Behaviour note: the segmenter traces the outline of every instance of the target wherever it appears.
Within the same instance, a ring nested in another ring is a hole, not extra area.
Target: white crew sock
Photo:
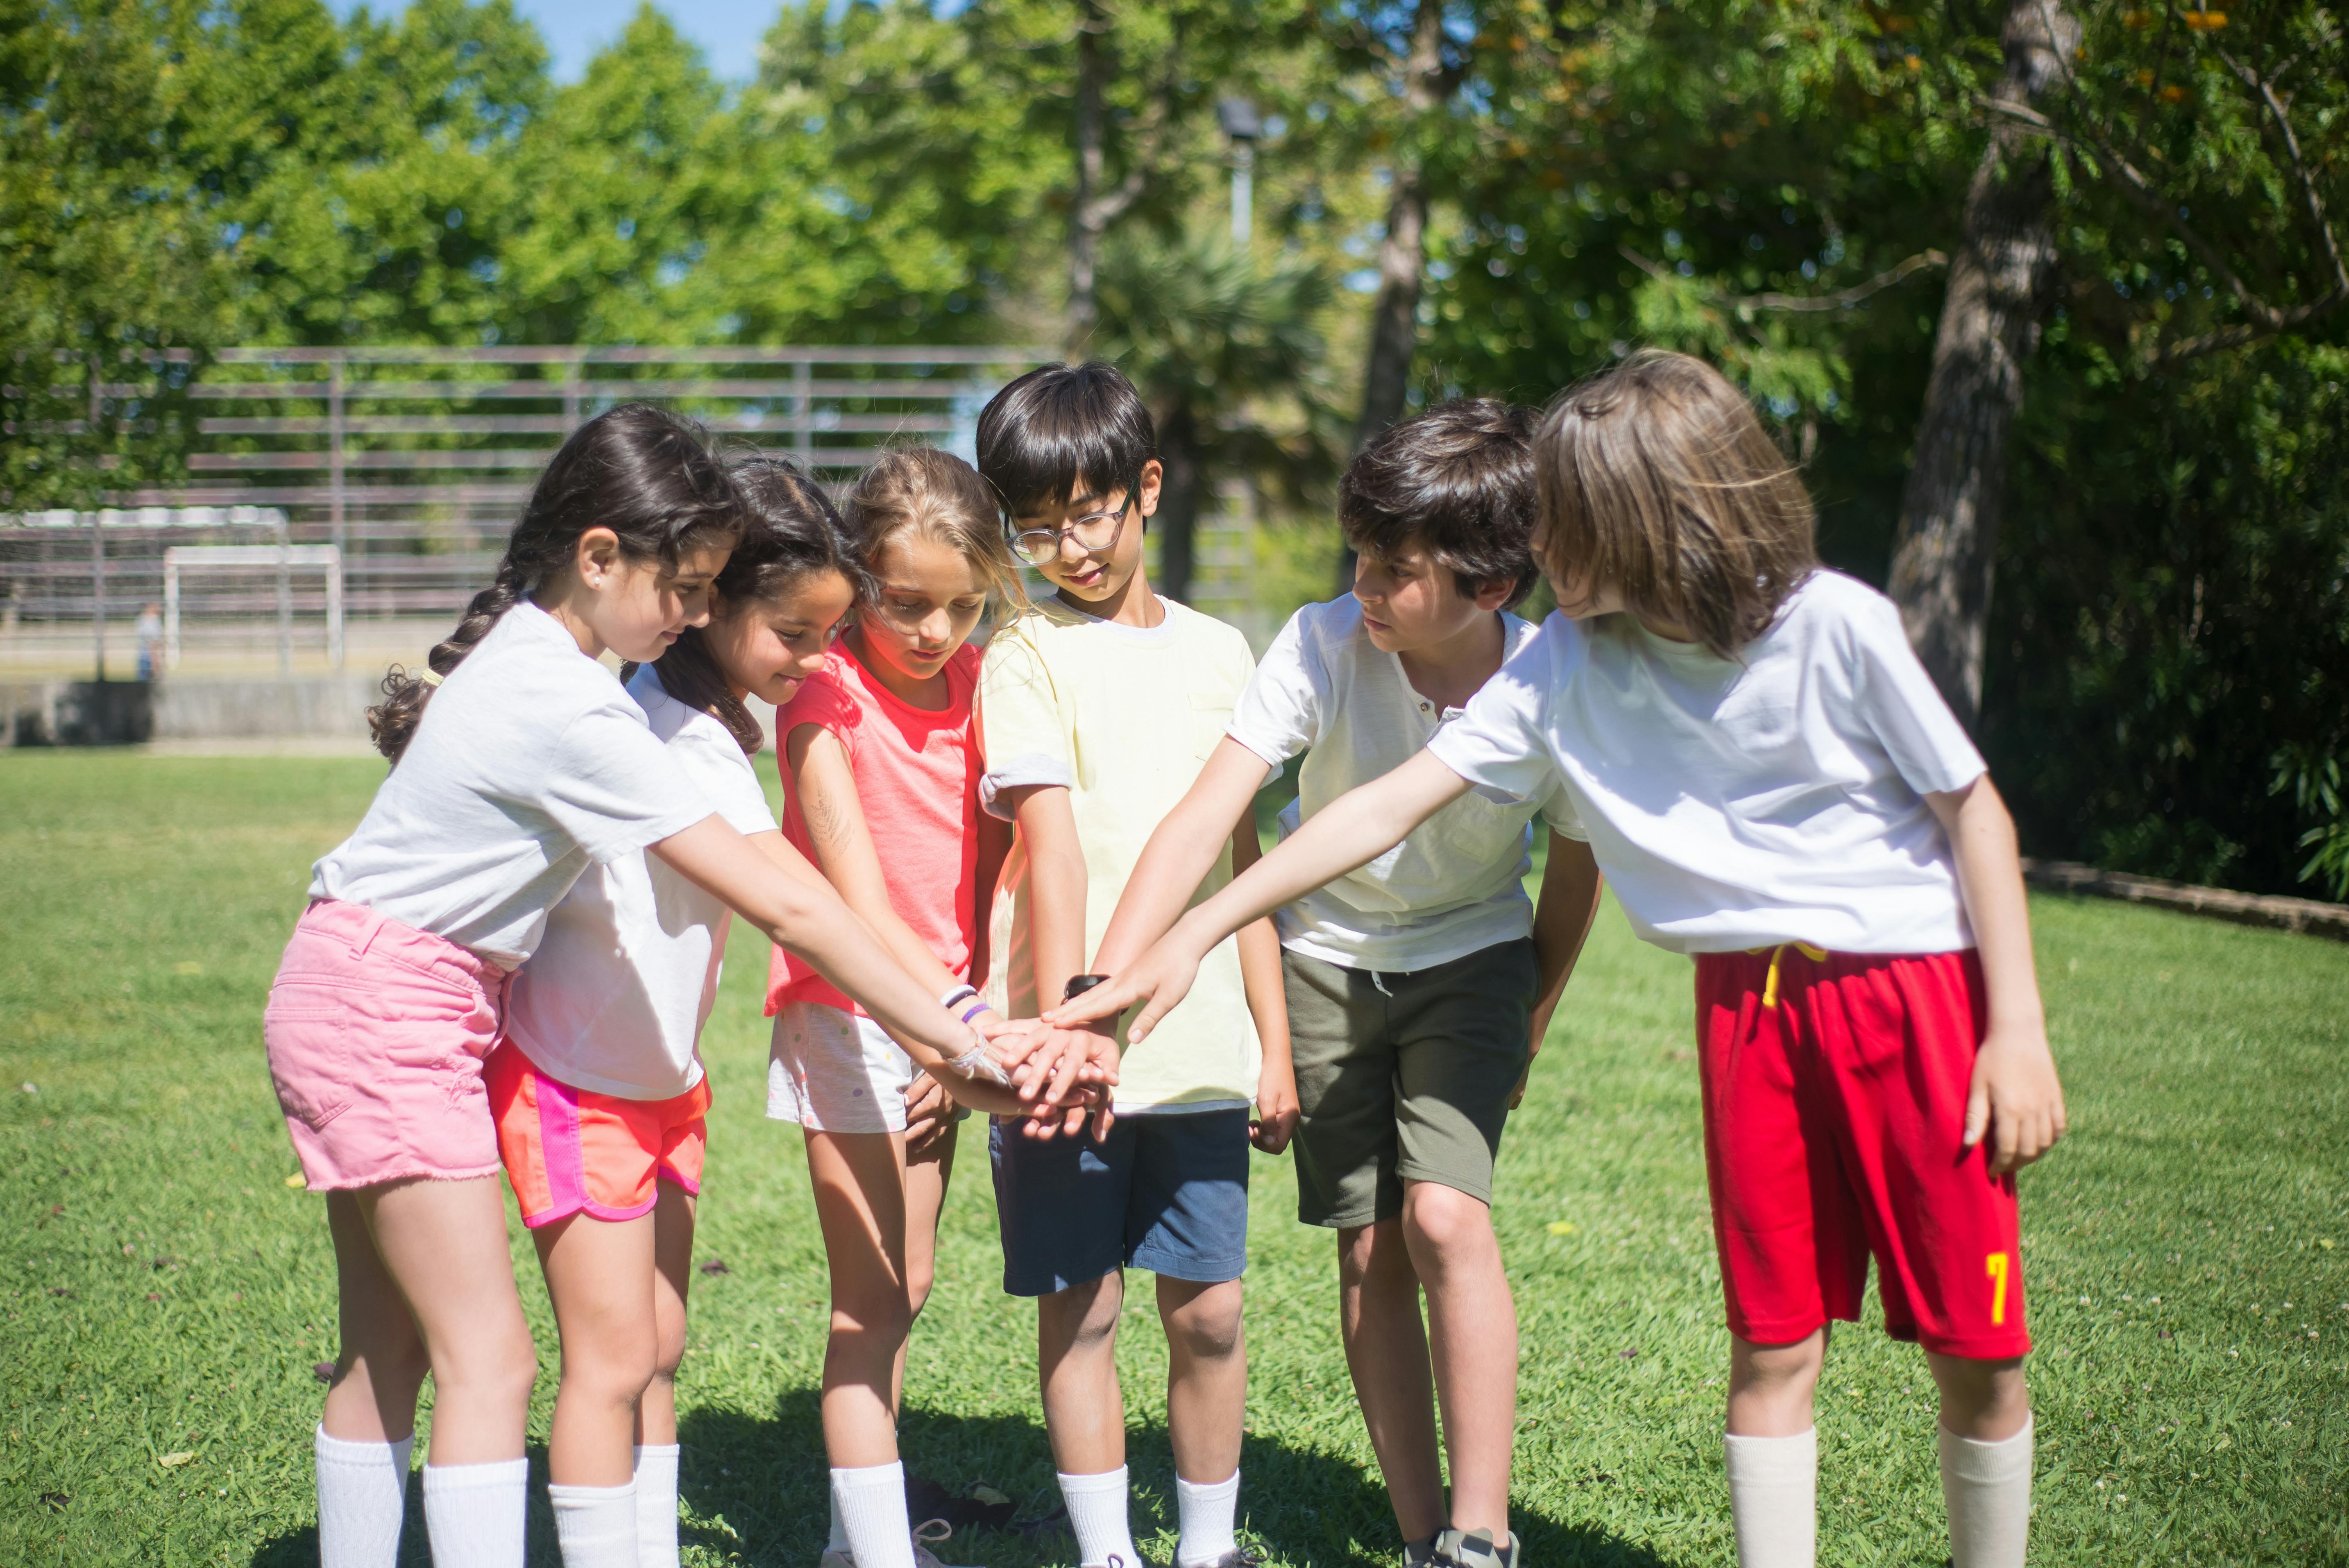
[[[636,1495],[633,1481],[617,1487],[597,1487],[549,1483],[548,1489],[564,1568],[636,1568],[637,1558]]]
[[[830,1517],[826,1552],[849,1553],[850,1548],[842,1516],[836,1491],[828,1488]]]
[[[902,1461],[885,1465],[831,1470],[832,1489],[846,1541],[858,1568],[913,1568],[914,1559]]]
[[[1103,1568],[1114,1559],[1124,1568],[1143,1568],[1131,1538],[1128,1513],[1128,1470],[1123,1466],[1112,1471],[1086,1475],[1057,1474],[1057,1479],[1066,1504],[1083,1568]]]
[[[1739,1568],[1812,1568],[1816,1555],[1816,1432],[1815,1428],[1794,1437],[1772,1438],[1724,1434],[1725,1456]]]
[[[634,1450],[638,1568],[679,1568],[678,1500],[680,1448],[673,1444],[637,1447]]]
[[[316,1433],[315,1447],[321,1568],[392,1568],[396,1564],[413,1437],[396,1440],[349,1441],[330,1437],[320,1425]]]
[[[2021,1568],[2025,1560],[2033,1463],[2033,1420],[2028,1418],[2021,1430],[2008,1439],[1992,1443],[1969,1439],[1938,1428],[1940,1464],[1950,1529],[1952,1568]]]
[[[1226,1481],[1199,1485],[1176,1478],[1179,1532],[1174,1559],[1177,1568],[1205,1568],[1237,1550],[1234,1524],[1240,1476],[1237,1469]]]
[[[433,1568],[522,1568],[524,1553],[528,1460],[519,1457],[512,1460],[455,1466],[425,1465],[423,1487],[425,1516]]]

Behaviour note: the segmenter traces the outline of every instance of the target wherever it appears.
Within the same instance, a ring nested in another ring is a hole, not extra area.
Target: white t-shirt
[[[574,1088],[640,1101],[667,1099],[688,1091],[704,1076],[696,1044],[717,993],[730,914],[727,906],[648,851],[587,867],[547,917],[544,936],[509,987],[504,1032],[543,1072]],[[750,760],[723,722],[671,697],[648,665],[636,671],[626,690],[644,709],[650,729],[720,817],[745,836],[779,829]]]
[[[1497,803],[1472,791],[1441,810],[1394,849],[1284,908],[1275,916],[1285,948],[1350,968],[1392,973],[1425,969],[1530,934],[1533,909],[1523,889],[1537,801]],[[1436,707],[1411,686],[1398,655],[1376,648],[1362,629],[1361,603],[1351,593],[1299,609],[1271,645],[1236,707],[1228,736],[1275,769],[1303,749],[1298,796],[1279,815],[1284,837],[1342,794],[1402,765],[1464,709]],[[1533,624],[1504,613],[1505,654],[1514,653],[1537,634]],[[1571,809],[1561,806],[1556,816],[1572,822]]]
[[[446,938],[504,969],[521,965],[539,942],[546,913],[591,861],[611,861],[688,828],[712,813],[610,670],[589,657],[554,618],[526,601],[506,613],[429,699],[416,734],[351,837],[315,864],[310,895],[363,905],[400,923]]]
[[[1900,954],[1957,951],[1972,945],[1948,840],[1922,795],[1961,789],[1985,772],[1982,760],[1911,652],[1891,603],[1856,580],[1822,569],[1791,594],[1776,624],[1731,661],[1651,634],[1627,614],[1584,624],[1557,614],[1429,745],[1439,759],[1472,784],[1506,798],[1539,797],[1560,779],[1599,863],[1639,934],[1660,946],[1686,953],[1736,951],[1797,941],[1840,952]]]

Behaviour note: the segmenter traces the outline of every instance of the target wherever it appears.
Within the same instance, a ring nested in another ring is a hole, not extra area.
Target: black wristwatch
[[[1062,1000],[1066,1002],[1110,980],[1112,976],[1107,975],[1087,974],[1071,976],[1065,985]]]

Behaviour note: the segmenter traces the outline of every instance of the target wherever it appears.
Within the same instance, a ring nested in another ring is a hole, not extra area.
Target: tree
[[[1123,368],[1151,407],[1165,478],[1154,521],[1160,539],[1160,582],[1169,597],[1187,601],[1195,569],[1195,541],[1200,498],[1216,473],[1258,475],[1299,490],[1328,475],[1336,455],[1319,378],[1326,346],[1315,323],[1330,303],[1333,287],[1326,269],[1309,263],[1260,263],[1220,240],[1121,238],[1104,252],[1099,280],[1100,318],[1094,350]]]
[[[2226,12],[2098,7],[2085,30],[2052,0],[2013,0],[2002,38],[2008,64],[1995,89],[1976,101],[1990,128],[1951,277],[1889,585],[1920,656],[1952,706],[1971,724],[1978,715],[2001,500],[2007,485],[2006,433],[2023,400],[2023,362],[2059,279],[2058,218],[2086,219],[2104,232],[2093,252],[2127,309],[2090,289],[2117,373],[2141,376],[2314,323],[2349,301],[2349,272],[2333,217],[2349,178],[2349,58],[2330,10],[2298,0],[2261,7],[2236,44]]]

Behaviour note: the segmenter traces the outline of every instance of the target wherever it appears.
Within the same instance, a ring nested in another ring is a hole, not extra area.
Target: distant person
[[[1111,366],[1041,367],[1012,382],[980,413],[978,465],[1001,500],[1020,552],[1056,592],[989,641],[981,678],[982,800],[1017,828],[994,910],[991,993],[1016,1017],[1055,1005],[1078,984],[1146,841],[1219,744],[1254,663],[1237,630],[1154,593],[1143,567],[1143,533],[1163,482],[1150,416],[1133,386]],[[1250,1144],[1277,1154],[1287,1145],[1296,1117],[1276,932],[1263,919],[1206,954],[1197,1007],[1143,1048],[1104,1037],[1101,1049],[1115,1060],[1114,1122],[1101,1138],[1030,1139],[999,1122],[990,1141],[1008,1294],[1038,1298],[1040,1374],[1048,1436],[1083,1568],[1135,1567],[1116,1348],[1127,1267],[1152,1269],[1168,1352],[1168,1426],[1176,1475],[1177,1568],[1237,1564],[1235,1524],[1247,1387],[1242,1317]],[[1208,846],[1205,886],[1214,890],[1258,853],[1252,820]]]
[[[1508,1511],[1518,1346],[1515,1308],[1490,1215],[1495,1157],[1505,1124],[1597,908],[1600,878],[1557,792],[1506,805],[1464,795],[1415,829],[1400,848],[1278,910],[1287,1006],[1300,1111],[1296,1139],[1299,1221],[1337,1230],[1341,1332],[1351,1377],[1411,1563],[1515,1561]],[[1191,790],[1157,827],[1127,883],[1095,963],[1113,974],[1133,962],[1184,913],[1222,841],[1252,819],[1255,794],[1287,759],[1304,751],[1298,798],[1281,817],[1290,833],[1350,790],[1401,766],[1448,724],[1537,629],[1508,612],[1539,580],[1527,539],[1535,505],[1530,410],[1481,398],[1449,404],[1393,427],[1356,457],[1340,485],[1340,522],[1358,561],[1352,593],[1299,610],[1272,644]],[[1539,906],[1525,895],[1530,823],[1542,813],[1550,826]]]
[[[160,668],[164,629],[161,606],[151,603],[143,606],[135,620],[134,627],[137,647],[137,678],[141,682],[151,682],[157,679]]]
[[[1143,1000],[1130,1034],[1145,1038],[1189,989],[1202,956],[1223,934],[1373,860],[1472,789],[1495,800],[1564,799],[1633,925],[1647,941],[1694,956],[1706,1156],[1732,1346],[1725,1449],[1733,1524],[1743,1568],[1806,1568],[1816,1559],[1816,1392],[1832,1319],[1856,1320],[1873,1253],[1889,1334],[1921,1344],[1940,1394],[1940,1460],[1955,1568],[2017,1568],[2025,1560],[2033,1430],[2023,1370],[2027,1335],[2014,1174],[2063,1135],[2064,1100],[2045,1035],[2013,823],[1972,746],[1919,665],[1888,600],[1815,561],[1811,500],[1737,389],[1700,360],[1649,350],[1558,399],[1536,438],[1541,504],[1534,543],[1561,609],[1418,757],[1331,803],[1252,871],[1190,912],[1123,974],[1050,1016],[1081,1024]]]
[[[425,1518],[436,1568],[517,1568],[523,1562],[528,1403],[536,1364],[508,1257],[499,1147],[481,1063],[499,1037],[509,975],[536,951],[553,909],[591,864],[608,866],[647,850],[813,964],[884,1020],[959,1098],[990,1110],[1022,1111],[1004,1070],[1058,1067],[1058,1048],[1025,1059],[1047,1037],[1031,1029],[995,1051],[895,965],[813,872],[785,849],[761,855],[710,804],[598,655],[649,661],[709,616],[707,593],[740,534],[738,492],[691,426],[641,404],[594,418],[567,439],[541,475],[496,573],[421,674],[393,670],[369,723],[393,769],[352,837],[321,859],[263,1019],[271,1073],[308,1186],[324,1193],[339,1269],[341,1350],[316,1441],[323,1568],[387,1568],[396,1557],[415,1399],[428,1370],[437,1388],[431,1454],[424,1473]],[[632,1477],[624,1463],[605,1485],[555,1491],[558,1528],[574,1567],[636,1546]]]
[[[994,1026],[1001,1016],[978,993],[979,921],[1009,836],[979,810],[980,758],[973,722],[981,653],[968,642],[994,599],[1023,605],[1019,569],[1002,535],[991,490],[966,461],[939,450],[889,451],[858,479],[843,503],[853,548],[871,591],[855,621],[775,717],[788,835],[903,967],[967,1023]],[[822,1377],[821,1418],[831,1470],[831,1524],[822,1568],[936,1568],[927,1546],[912,1539],[909,1514],[895,1428],[907,1340],[934,1280],[937,1228],[957,1149],[958,1106],[869,1013],[802,959],[779,950],[772,962],[766,1010],[773,1016],[767,1115],[801,1127],[830,1274],[832,1326]]]
[[[679,1463],[673,1377],[685,1349],[687,1300],[710,1092],[697,1043],[717,994],[730,920],[728,907],[655,854],[588,864],[547,916],[543,938],[511,981],[504,1017],[505,1045],[489,1057],[486,1076],[502,1161],[540,1257],[562,1342],[562,1370],[547,1452],[566,1563],[611,1560],[645,1568],[678,1568]],[[672,759],[727,823],[787,872],[804,869],[782,838],[751,762],[765,738],[742,697],[781,703],[823,665],[833,633],[858,602],[858,573],[838,519],[821,489],[792,465],[764,459],[733,469],[745,516],[743,534],[711,584],[708,625],[686,627],[656,662],[623,668],[627,691]],[[611,1496],[624,1480],[634,1486],[632,1501]]]

